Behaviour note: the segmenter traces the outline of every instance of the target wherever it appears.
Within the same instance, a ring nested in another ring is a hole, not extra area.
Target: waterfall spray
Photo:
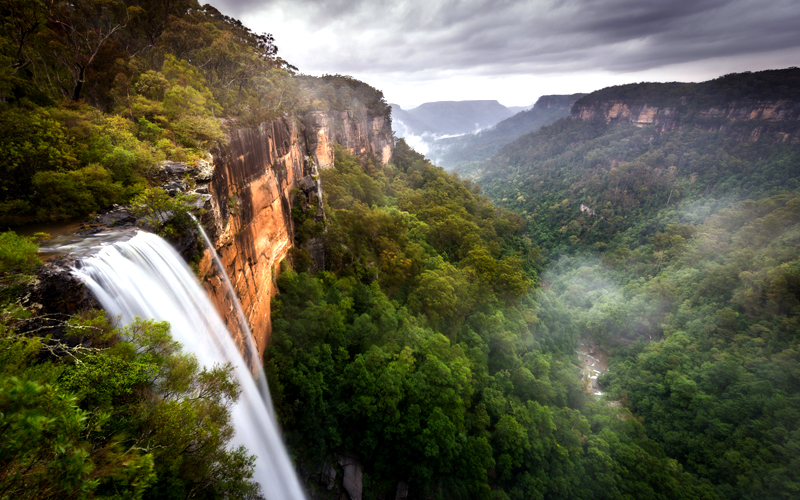
[[[94,256],[82,258],[82,268],[74,270],[110,315],[120,317],[124,324],[138,317],[170,322],[172,337],[196,355],[201,365],[209,368],[216,364],[232,363],[242,394],[230,411],[235,430],[234,445],[245,445],[250,452],[256,455],[255,476],[268,500],[301,500],[305,498],[273,418],[269,413],[252,374],[211,301],[187,265],[172,247],[159,237],[149,233],[138,232],[132,239],[104,247]],[[230,298],[238,305],[235,295]]]

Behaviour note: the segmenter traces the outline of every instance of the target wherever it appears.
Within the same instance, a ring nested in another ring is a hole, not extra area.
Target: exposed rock
[[[190,193],[195,197],[192,203],[193,208],[196,209],[206,208],[210,207],[210,204],[212,197],[210,194],[203,194],[196,192]]]
[[[660,131],[671,130],[680,127],[684,119],[689,119],[694,122],[704,119],[710,129],[716,130],[724,126],[724,122],[753,122],[754,130],[741,139],[755,141],[760,137],[762,131],[758,123],[783,124],[788,127],[789,135],[797,129],[794,125],[800,117],[800,103],[786,100],[767,101],[751,100],[732,101],[723,106],[714,106],[698,109],[688,109],[684,100],[682,106],[658,106],[636,101],[629,101],[622,99],[586,102],[578,101],[572,110],[572,117],[583,120],[599,119],[609,123],[627,122],[639,127],[651,125]]]
[[[210,182],[213,176],[214,169],[213,165],[209,161],[201,160],[196,163],[194,177],[195,181],[200,182]]]
[[[322,169],[333,167],[334,162],[333,143],[338,143],[363,159],[367,159],[371,156],[377,159],[380,163],[385,164],[390,160],[393,150],[393,142],[390,116],[364,117],[358,118],[351,110],[337,113],[309,112],[306,116],[304,122],[306,129],[305,133],[309,155],[313,158],[315,165]]]
[[[202,220],[230,278],[251,329],[259,354],[263,353],[271,332],[270,301],[277,292],[275,277],[294,242],[291,211],[293,189],[300,189],[306,196],[304,203],[317,199],[317,218],[324,218],[321,203],[321,184],[317,179],[317,166],[333,166],[333,140],[337,140],[356,154],[371,155],[384,163],[390,158],[393,146],[388,116],[358,121],[350,114],[337,114],[335,120],[328,113],[312,112],[302,122],[287,118],[261,124],[256,128],[235,129],[230,134],[226,145],[220,144],[213,152],[213,173],[208,191],[212,198],[206,204],[207,211]],[[201,279],[231,331],[240,331],[237,343],[242,349],[244,345],[237,316],[229,313],[233,307],[213,267],[210,252],[206,252],[200,264]],[[315,247],[312,253],[320,269],[325,259],[320,248]],[[184,172],[179,166],[166,164],[162,170]]]
[[[335,485],[335,481],[337,474],[337,472],[334,465],[330,463],[325,462],[320,473],[320,482],[325,485],[328,491],[332,490]]]
[[[405,481],[399,481],[397,485],[396,495],[395,496],[395,500],[404,500],[408,498],[408,483]]]
[[[83,282],[74,276],[71,269],[78,264],[74,257],[64,256],[55,258],[42,266],[37,272],[35,282],[27,287],[23,296],[22,305],[32,311],[37,315],[58,313],[63,314],[74,314],[81,311],[98,308],[100,307]]]
[[[184,193],[187,189],[187,183],[181,180],[172,180],[162,185],[165,191],[171,195],[178,193]]]
[[[309,175],[302,178],[299,183],[299,187],[303,192],[307,193],[316,192],[316,182],[311,175]]]
[[[343,486],[348,495],[351,500],[361,500],[362,496],[362,486],[363,468],[359,461],[353,458],[340,455],[338,461],[339,465],[343,467],[344,473],[343,482]]]
[[[138,219],[124,206],[114,205],[111,210],[98,214],[82,223],[80,228],[76,233],[80,235],[92,235],[110,228],[119,229],[125,229],[135,227]]]

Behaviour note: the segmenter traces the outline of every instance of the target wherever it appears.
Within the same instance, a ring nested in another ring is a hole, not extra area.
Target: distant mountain
[[[428,125],[430,131],[437,130],[445,134],[452,135],[470,133],[493,125],[513,115],[513,112],[495,100],[474,100],[470,101],[445,101],[425,103],[408,111],[409,114],[419,121]]]
[[[542,96],[531,109],[520,112],[498,123],[492,127],[477,133],[456,137],[438,139],[429,147],[428,154],[437,164],[446,168],[455,169],[465,163],[487,159],[497,153],[501,147],[528,133],[550,124],[561,118],[569,116],[572,105],[586,94],[574,94],[570,95],[558,95]]]
[[[514,111],[504,106],[495,100],[473,100],[471,101],[451,101],[429,102],[408,110],[403,110],[398,104],[391,104],[395,131],[399,136],[404,137],[405,133],[421,136],[425,134],[436,135],[456,135],[470,133],[489,127],[513,115]]]
[[[500,206],[528,216],[530,236],[543,248],[574,245],[576,240],[586,245],[611,244],[609,237],[618,234],[635,234],[636,242],[645,243],[652,237],[648,220],[681,222],[679,215],[693,203],[769,196],[800,187],[800,68],[733,74],[703,83],[641,83],[606,88],[579,98],[572,107],[570,117],[521,136],[503,147],[487,161],[464,164],[458,173],[479,182],[488,196],[500,201]],[[628,240],[622,246],[633,248]],[[574,235],[573,243],[564,239]]]
[[[514,114],[512,110],[504,106],[495,100],[475,100],[471,101],[451,101],[429,102],[412,109],[406,110],[396,104],[391,104],[392,112],[393,131],[399,137],[405,138],[408,144],[422,154],[428,154],[434,142],[444,136],[463,135],[492,126]]]
[[[392,111],[392,117],[393,129],[398,137],[405,137],[409,135],[420,136],[427,134],[443,135],[443,132],[428,124],[423,122],[418,119],[408,111],[403,109],[398,104],[390,104]]]
[[[507,108],[514,114],[520,113],[520,112],[529,110],[533,108],[534,104],[530,104],[532,105],[524,106],[511,106]]]

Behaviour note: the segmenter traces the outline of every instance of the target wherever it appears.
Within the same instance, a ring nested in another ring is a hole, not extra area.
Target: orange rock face
[[[640,127],[647,125],[654,125],[657,130],[671,130],[681,125],[681,115],[686,113],[675,108],[650,106],[646,104],[633,104],[620,100],[609,100],[573,108],[572,117],[583,120],[602,119],[607,123],[618,122],[627,122]],[[733,121],[760,121],[777,122],[797,120],[800,111],[795,103],[788,101],[732,101],[725,107],[711,107],[696,111],[697,117],[712,119],[721,119]],[[757,138],[760,132],[755,129],[750,139]],[[713,122],[709,122],[711,127],[715,126]]]
[[[287,118],[261,124],[257,129],[239,129],[230,134],[228,144],[214,151],[214,171],[210,187],[212,209],[203,217],[203,222],[226,270],[249,324],[259,355],[263,354],[271,333],[270,303],[277,291],[275,280],[281,261],[287,257],[293,243],[291,208],[293,201],[292,189],[300,189],[302,178],[306,187],[316,166],[324,168],[333,166],[333,140],[339,142],[355,154],[365,156],[371,154],[385,164],[392,154],[391,130],[388,117],[358,121],[346,112],[332,117],[325,113],[309,113],[303,123]],[[243,352],[245,342],[233,302],[212,260],[211,252],[206,250],[199,269],[200,278]]]

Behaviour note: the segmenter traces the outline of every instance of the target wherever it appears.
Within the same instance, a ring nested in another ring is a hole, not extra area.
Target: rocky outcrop
[[[339,456],[338,464],[342,467],[344,472],[343,477],[343,487],[347,493],[350,500],[361,500],[362,496],[362,489],[363,467],[359,461],[351,457]]]
[[[25,307],[36,315],[60,314],[68,315],[99,308],[99,304],[83,282],[72,274],[72,268],[77,266],[78,262],[74,257],[62,256],[53,259],[42,266],[37,272],[35,279],[25,290],[21,302]]]
[[[576,102],[571,111],[572,119],[602,122],[607,124],[626,123],[641,127],[648,127],[657,132],[690,126],[706,130],[723,132],[743,141],[757,140],[765,133],[770,133],[775,141],[800,140],[800,68],[793,67],[788,69],[729,74],[713,80],[697,83],[657,83],[647,82],[608,87],[584,96]]]
[[[387,163],[391,158],[393,147],[391,124],[389,115],[358,119],[352,111],[330,113],[324,112],[309,112],[305,118],[306,132],[309,148],[309,153],[320,168],[328,168],[333,166],[333,143],[337,143],[348,149],[354,154],[366,160],[370,155],[383,164]]]
[[[316,168],[333,167],[334,142],[338,142],[361,157],[373,156],[382,163],[388,162],[392,152],[391,129],[388,116],[357,121],[350,112],[331,114],[315,112],[300,120],[285,118],[262,124],[257,128],[236,129],[229,134],[228,142],[213,151],[213,171],[208,188],[208,210],[202,220],[229,276],[249,324],[259,353],[263,353],[271,332],[270,303],[277,291],[275,279],[280,269],[280,262],[288,256],[293,243],[291,208],[294,202],[315,203],[322,199]],[[210,252],[206,251],[199,265],[199,276],[231,330],[240,332],[239,345],[244,345],[233,303],[214,265]],[[320,204],[317,216],[323,216]]]

